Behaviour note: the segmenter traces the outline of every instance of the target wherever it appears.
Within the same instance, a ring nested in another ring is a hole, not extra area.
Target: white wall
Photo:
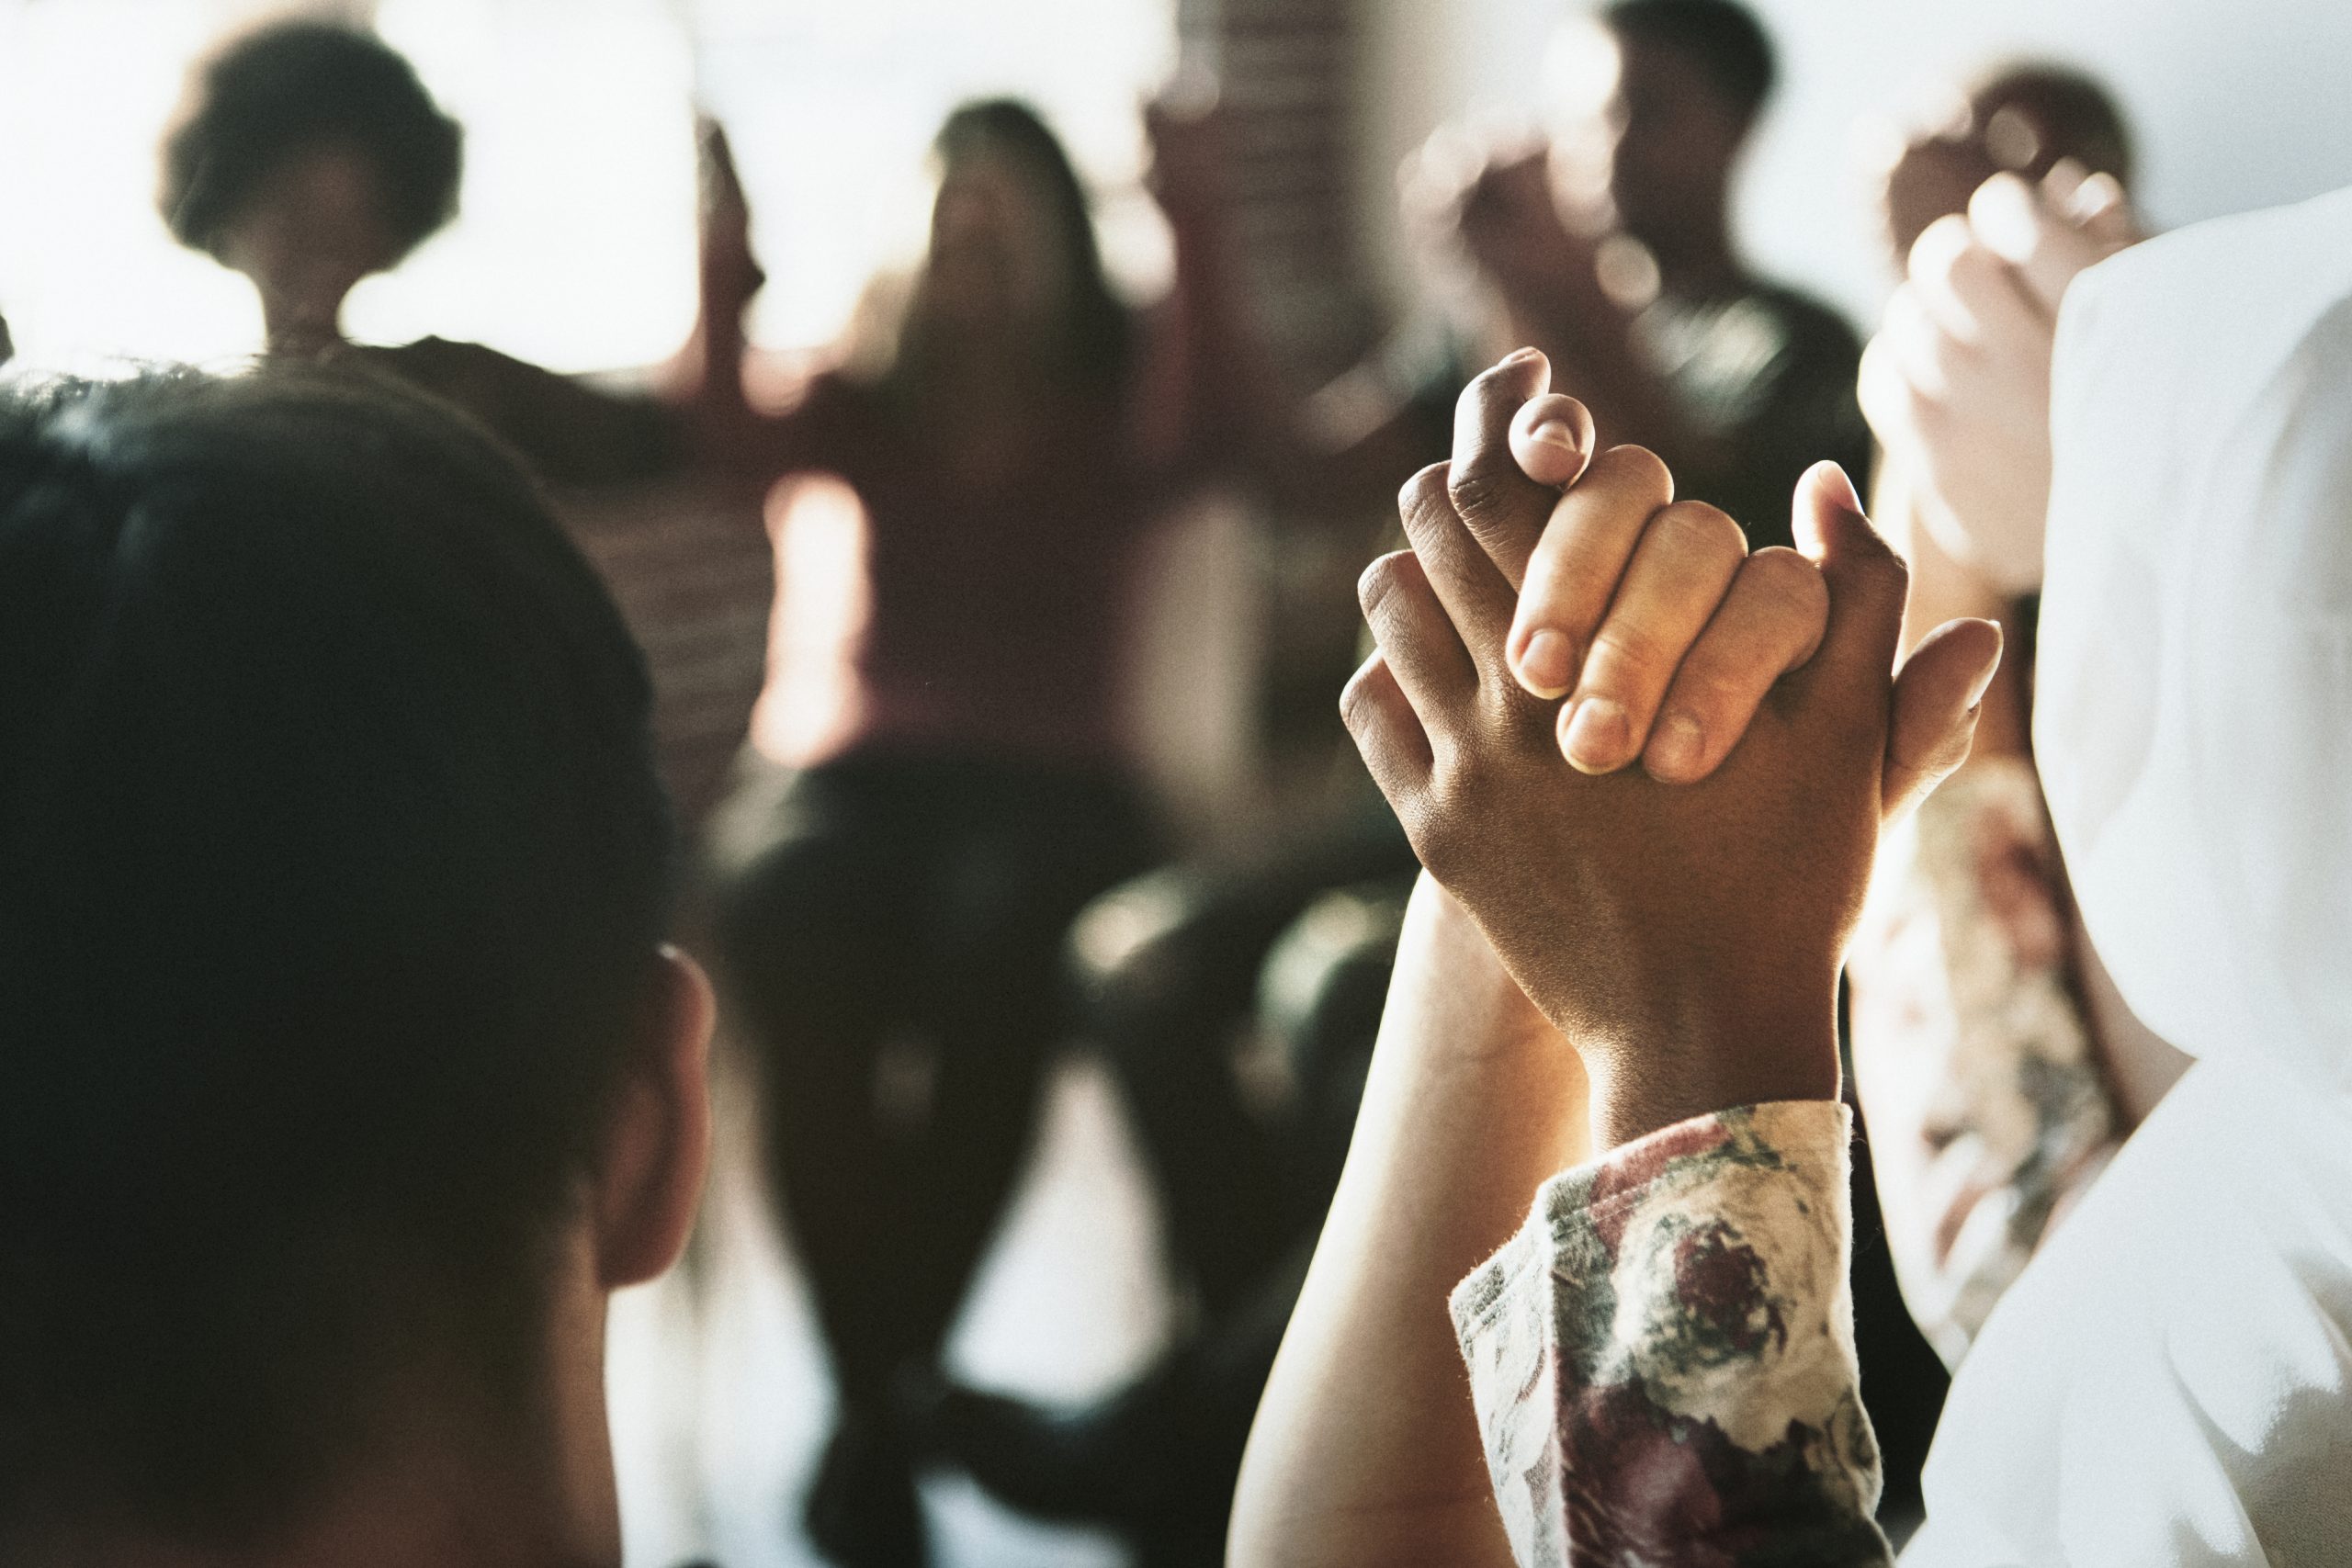
[[[1763,130],[1741,198],[1741,231],[1770,271],[1832,297],[1860,318],[1872,312],[1883,285],[1864,208],[1856,126],[1867,117],[1902,118],[1940,83],[1999,55],[2025,52],[2054,55],[2100,73],[2121,95],[2141,140],[2143,206],[2164,226],[2312,196],[2352,180],[2352,7],[2342,0],[1750,0],[1777,35],[1784,67],[1782,89]],[[1365,174],[1385,183],[1396,159],[1442,117],[1468,109],[1532,109],[1545,37],[1577,0],[1375,0],[1374,50],[1377,85]],[[1385,211],[1370,215],[1379,243],[1394,248],[1395,225]]]
[[[921,234],[923,153],[943,113],[963,96],[1020,91],[1045,107],[1102,191],[1106,251],[1125,276],[1166,274],[1166,235],[1136,185],[1143,152],[1134,107],[1170,71],[1176,54],[1171,0],[0,0],[0,301],[26,364],[97,369],[118,358],[213,360],[258,348],[259,312],[244,282],[173,243],[153,209],[156,143],[179,96],[186,66],[228,30],[280,10],[373,17],[468,133],[459,220],[392,274],[360,286],[349,319],[359,338],[391,343],[427,333],[478,340],[562,370],[649,363],[674,348],[692,315],[694,180],[690,102],[696,97],[729,122],[773,284],[753,316],[754,333],[770,347],[821,343],[838,332],[868,273]]]

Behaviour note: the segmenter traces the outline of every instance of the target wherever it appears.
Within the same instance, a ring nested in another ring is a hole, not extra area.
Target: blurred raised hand
[[[2051,466],[2049,415],[2051,362],[2058,310],[2074,276],[2138,240],[2138,227],[2118,182],[2062,161],[2037,186],[2012,174],[1996,174],[1977,187],[1964,215],[1949,215],[1927,226],[1912,248],[1905,280],[1890,299],[1881,331],[1865,351],[1860,389],[1865,413],[1894,464],[1912,479],[1920,519],[1945,552],[2003,595],[2029,592],[2039,584]]]
[[[749,207],[724,126],[710,115],[697,118],[698,209],[698,257],[703,310],[714,322],[740,325],[743,313],[767,279],[752,247]]]
[[[1171,220],[1181,221],[1218,210],[1228,196],[1234,129],[1216,78],[1205,70],[1184,69],[1143,107],[1142,115],[1150,158],[1146,178],[1147,188]]]

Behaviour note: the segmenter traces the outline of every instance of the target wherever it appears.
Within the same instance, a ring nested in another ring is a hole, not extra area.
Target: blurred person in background
[[[595,576],[512,458],[443,406],[372,378],[281,363],[226,380],[186,372],[0,392],[0,1561],[17,1568],[205,1563],[215,1568],[619,1568],[622,1548],[605,1390],[607,1296],[664,1271],[686,1244],[707,1166],[711,993],[695,964],[666,945],[674,837],[650,752],[646,666]]]
[[[1972,758],[1888,840],[1852,956],[1854,1075],[1891,1247],[1912,1313],[1947,1363],[1957,1366],[2001,1294],[2188,1063],[2125,1007],[2078,919],[2029,743],[2042,524],[2051,485],[2050,374],[2058,309],[2075,274],[2139,237],[2124,197],[2131,147],[2119,109],[2093,80],[2060,66],[2029,62],[1993,70],[1965,95],[1963,116],[1914,136],[1890,168],[1884,196],[1893,261],[1905,277],[1866,359],[1865,402],[1884,448],[1876,508],[1903,542],[1912,570],[1905,646],[1945,618],[1977,615],[2004,625],[2009,654],[1989,688]]]
[[[158,206],[175,239],[248,277],[260,298],[267,355],[279,359],[334,359],[357,364],[447,399],[508,442],[550,484],[592,485],[643,479],[675,464],[684,451],[673,418],[650,397],[622,395],[521,362],[481,344],[428,337],[402,345],[355,344],[343,331],[346,297],[364,278],[391,269],[455,217],[462,155],[462,129],[435,105],[408,62],[371,34],[331,22],[277,22],[232,39],[195,68],[163,149]]]
[[[1159,195],[1177,233],[1177,298],[1148,314],[1122,303],[1105,276],[1080,178],[1051,130],[1024,104],[991,99],[957,108],[934,141],[938,180],[927,252],[910,276],[876,281],[839,364],[809,378],[782,412],[756,410],[743,398],[741,305],[758,286],[736,196],[712,204],[697,427],[715,459],[778,482],[770,505],[782,584],[768,677],[739,785],[715,833],[722,983],[763,1086],[766,1168],[808,1280],[842,1397],[839,1418],[807,1502],[810,1538],[835,1562],[900,1568],[928,1559],[899,1390],[932,1372],[1030,1144],[1047,1061],[1070,1031],[1061,957],[1069,922],[1096,893],[1149,863],[1156,836],[1119,730],[1119,691],[1140,546],[1182,491],[1226,458],[1221,425],[1238,403],[1213,380],[1241,363],[1216,340],[1223,309],[1204,194],[1204,125],[1153,112]]]
[[[1858,474],[1867,471],[1870,440],[1852,393],[1860,341],[1835,310],[1804,294],[1761,278],[1738,253],[1730,220],[1736,169],[1777,81],[1777,57],[1765,28],[1737,0],[1617,0],[1565,25],[1552,42],[1553,133],[1534,141],[1443,127],[1408,167],[1404,192],[1414,223],[1474,284],[1453,337],[1417,361],[1409,351],[1364,367],[1321,400],[1326,433],[1351,453],[1385,455],[1398,479],[1448,444],[1453,399],[1474,367],[1522,344],[1544,350],[1559,383],[1589,407],[1604,444],[1642,443],[1671,462],[1687,496],[1718,505],[1757,531],[1754,544],[1785,543],[1785,498],[1809,456],[1832,456]]]
[[[947,1390],[933,1416],[940,1440],[998,1494],[1046,1515],[1114,1526],[1174,1562],[1215,1562],[1250,1417],[1344,1154],[1416,863],[1392,813],[1366,784],[1327,821],[1248,856],[1164,869],[1113,893],[1087,913],[1073,953],[1089,1003],[1086,1031],[1117,1072],[1161,1196],[1172,1266],[1197,1312],[1191,1330],[1132,1386],[1091,1407],[1050,1409],[981,1391]],[[1318,396],[1291,460],[1274,468],[1273,493],[1299,515],[1361,516],[1451,445],[1462,364],[1508,340],[1550,350],[1559,383],[1592,406],[1604,441],[1645,440],[1670,458],[1687,492],[1732,509],[1761,547],[1784,536],[1789,491],[1808,463],[1826,455],[1864,473],[1871,446],[1853,393],[1860,341],[1826,306],[1756,278],[1736,254],[1727,219],[1733,174],[1776,74],[1770,41],[1750,13],[1726,0],[1625,0],[1565,28],[1558,48],[1589,91],[1558,106],[1572,127],[1555,148],[1459,157],[1461,132],[1442,133],[1419,163],[1409,193],[1420,225],[1480,279],[1482,317],[1471,344],[1448,344],[1434,367],[1415,358],[1409,338]],[[1909,1335],[1888,1280],[1883,1316]],[[1274,1064],[1245,1083],[1239,1057]],[[1598,182],[1575,196],[1568,170]]]
[[[755,501],[707,468],[695,467],[684,400],[690,351],[635,381],[558,375],[479,344],[428,337],[397,346],[352,343],[342,327],[346,297],[363,278],[392,268],[455,216],[461,162],[461,128],[437,107],[408,62],[371,34],[331,23],[288,20],[232,38],[193,71],[164,152],[159,206],[175,238],[249,277],[259,295],[270,359],[332,362],[394,378],[452,402],[507,443],[556,493],[560,516],[614,589],[655,671],[657,743],[666,782],[689,828],[700,822],[742,740],[757,683],[769,582]]]

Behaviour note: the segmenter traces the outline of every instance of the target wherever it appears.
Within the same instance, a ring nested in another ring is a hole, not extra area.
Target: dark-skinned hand
[[[1713,508],[1672,502],[1670,476],[1646,451],[1620,447],[1590,458],[1591,420],[1572,400],[1543,397],[1548,368],[1524,352],[1480,377],[1461,400],[1454,461],[1418,474],[1400,498],[1410,550],[1384,558],[1365,573],[1362,596],[1380,649],[1348,686],[1342,714],[1425,864],[1477,921],[1507,971],[1581,1055],[1592,1082],[1598,1130],[1612,1145],[1701,1112],[1771,1100],[1836,1096],[1835,985],[1883,819],[1964,759],[1976,701],[1998,658],[1999,631],[1986,622],[1955,622],[1921,645],[1897,682],[1894,663],[1906,576],[1832,464],[1811,470],[1796,492],[1796,533],[1808,550],[1747,553],[1737,527]],[[1695,717],[1699,750],[1653,755],[1662,718]],[[1564,656],[1535,649],[1544,630],[1564,639]],[[1605,703],[1602,724],[1577,723],[1589,705]]]

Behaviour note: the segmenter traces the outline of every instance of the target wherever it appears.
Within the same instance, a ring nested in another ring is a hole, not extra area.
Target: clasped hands
[[[1459,401],[1453,460],[1417,474],[1399,498],[1410,549],[1382,558],[1364,573],[1360,595],[1379,647],[1343,694],[1342,716],[1430,874],[1453,896],[1526,997],[1577,1048],[1591,1081],[1596,1130],[1611,1145],[1695,1114],[1772,1100],[1836,1097],[1836,979],[1882,825],[1965,759],[1978,701],[2000,657],[1998,627],[1973,619],[1942,626],[1894,671],[1906,575],[1834,464],[1809,471],[1793,499],[1800,549],[1747,550],[1739,526],[1711,505],[1673,500],[1671,474],[1652,453],[1625,446],[1595,454],[1592,419],[1574,400],[1547,393],[1549,366],[1526,349],[1477,378]]]

